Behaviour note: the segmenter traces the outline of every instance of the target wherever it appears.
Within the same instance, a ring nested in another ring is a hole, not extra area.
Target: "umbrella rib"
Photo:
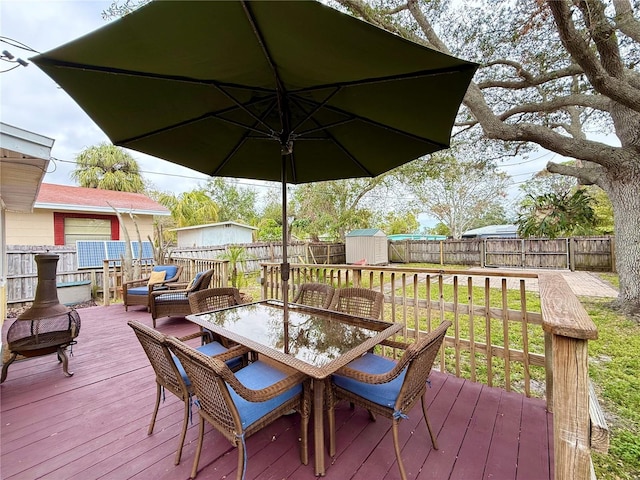
[[[247,138],[251,138],[248,131],[244,133],[239,141],[223,160],[217,168],[212,172],[211,176],[217,176],[218,174],[225,166],[231,159],[240,148],[246,140]],[[271,111],[275,107],[275,102],[271,102],[270,107],[266,109],[263,115],[266,117]],[[259,137],[265,139],[271,139],[274,137]],[[262,122],[262,119],[256,119],[261,122]],[[252,129],[247,126],[246,129]]]
[[[318,85],[297,89],[291,92],[293,94],[305,93],[324,89],[337,87],[341,88],[376,84],[396,81],[401,80],[407,80],[427,77],[441,75],[454,74],[462,71],[475,69],[475,65],[465,65],[461,65],[406,73],[381,77],[360,79],[352,81],[329,83],[330,84]]]
[[[337,126],[354,121],[358,121],[402,135],[412,139],[427,143],[431,145],[447,148],[448,145],[398,129],[389,126],[361,116],[351,113],[330,105],[326,105],[324,101],[323,106],[327,109],[346,117],[345,120],[326,125],[320,125],[312,116],[308,116],[318,125],[317,128],[309,129],[296,133],[296,139],[304,139],[305,135],[328,129],[326,128]],[[318,104],[305,98],[296,96],[294,97],[296,105],[303,111],[305,110],[300,103],[306,103],[314,106]]]

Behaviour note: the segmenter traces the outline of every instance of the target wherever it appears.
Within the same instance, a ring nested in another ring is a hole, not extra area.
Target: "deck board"
[[[15,362],[9,368],[7,380],[0,386],[0,411],[2,418],[0,437],[0,469],[3,480],[59,479],[170,480],[189,478],[196,448],[198,417],[196,412],[188,429],[180,466],[173,465],[183,414],[183,404],[169,392],[160,407],[153,435],[146,435],[156,395],[153,371],[134,334],[126,324],[129,318],[151,325],[151,318],[144,308],[125,311],[121,304],[79,310],[82,322],[81,331],[69,360],[69,369],[76,375],[66,378],[54,354]],[[433,450],[419,404],[400,425],[400,437],[403,459],[409,478],[420,479],[494,478],[520,480],[553,478],[552,433],[552,415],[546,412],[543,401],[434,372],[426,396],[428,413],[440,446],[440,450]],[[393,445],[390,421],[384,418],[371,422],[366,411],[341,402],[336,409],[336,456],[330,459],[326,453],[327,479],[397,480],[399,476]],[[299,463],[299,416],[295,414],[280,419],[246,440],[248,454],[247,479],[313,479],[313,435],[309,435],[309,466]],[[207,425],[198,479],[236,478],[237,451],[224,437]],[[181,317],[158,320],[158,330],[179,336],[196,331],[196,327]],[[3,336],[13,320],[9,318],[3,328]]]

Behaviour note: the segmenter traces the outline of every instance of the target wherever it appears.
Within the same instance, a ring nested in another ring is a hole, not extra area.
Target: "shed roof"
[[[119,210],[141,215],[152,215],[167,216],[171,214],[167,208],[143,194],[72,186],[43,183],[35,203],[34,207],[43,209],[85,211],[107,213],[113,213],[113,207]]]
[[[461,235],[465,236],[493,235],[506,234],[517,234],[517,225],[506,224],[504,225],[491,225],[479,228],[466,231]]]
[[[358,229],[350,231],[346,236],[349,237],[362,237],[383,236],[387,236],[381,229],[373,228],[369,229]]]

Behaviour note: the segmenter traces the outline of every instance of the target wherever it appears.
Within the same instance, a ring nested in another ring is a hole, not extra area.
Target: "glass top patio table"
[[[211,312],[187,315],[188,320],[292,368],[311,376],[313,394],[314,448],[315,476],[325,476],[324,424],[323,413],[325,381],[334,372],[402,329],[401,324],[357,317],[333,311],[293,304],[288,304],[288,322],[284,322],[284,303],[277,300],[266,300],[260,302],[245,304]]]
[[[289,320],[285,323],[283,302],[275,300],[266,300],[207,313],[188,315],[187,319],[222,336],[248,347],[255,351],[294,368],[316,379],[323,379],[403,328],[400,324],[360,318],[337,312],[294,304],[289,304],[288,314]]]

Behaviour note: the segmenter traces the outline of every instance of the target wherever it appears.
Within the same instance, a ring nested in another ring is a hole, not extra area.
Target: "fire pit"
[[[57,352],[58,360],[62,363],[63,371],[66,376],[72,376],[73,372],[68,372],[68,358],[65,351],[67,347],[76,343],[75,339],[80,331],[80,316],[74,309],[67,312],[49,317],[32,320],[16,320],[10,327],[7,334],[8,349],[11,353],[10,359],[3,365],[0,383],[5,381],[9,365],[20,355],[30,357],[45,355]]]
[[[32,307],[19,316],[7,331],[7,339],[8,349],[11,353],[10,359],[3,365],[1,374],[0,383],[5,381],[8,368],[18,356],[31,357],[57,353],[58,360],[62,363],[63,372],[67,377],[74,374],[68,371],[68,358],[66,354],[66,348],[76,343],[75,339],[79,334],[81,322],[79,314],[74,310],[60,304],[57,297],[56,282],[56,270],[58,255],[36,255],[35,259],[38,266],[38,283],[34,302]]]

